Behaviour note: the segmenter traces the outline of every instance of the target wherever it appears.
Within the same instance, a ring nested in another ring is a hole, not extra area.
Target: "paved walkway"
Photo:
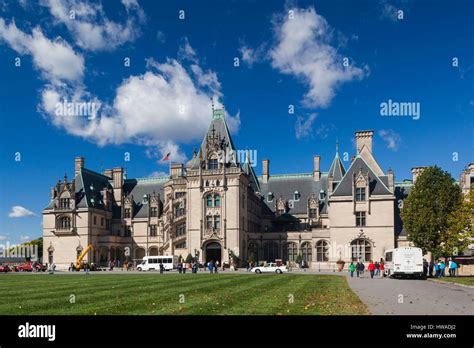
[[[455,285],[438,283],[424,280],[404,279],[376,278],[372,279],[366,273],[364,278],[352,278],[348,277],[348,282],[350,286],[363,302],[367,304],[371,313],[381,315],[389,314],[406,315],[474,315],[474,289],[462,287]]]

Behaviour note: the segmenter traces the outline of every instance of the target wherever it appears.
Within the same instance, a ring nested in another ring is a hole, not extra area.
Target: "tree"
[[[191,254],[189,253],[186,258],[185,263],[191,264],[193,262],[193,258]]]
[[[425,168],[418,177],[408,196],[403,205],[401,212],[401,216],[407,235],[409,241],[413,242],[416,247],[420,247],[424,253],[430,251],[438,255],[446,252],[442,246],[442,242],[448,245],[456,244],[457,236],[453,233],[448,233],[448,229],[452,223],[452,215],[461,206],[463,198],[461,190],[449,173],[436,166]]]
[[[468,199],[462,201],[458,208],[451,213],[448,217],[448,227],[445,233],[441,233],[441,255],[456,255],[464,250],[473,242],[474,236],[473,218],[474,214],[474,191],[471,188]]]

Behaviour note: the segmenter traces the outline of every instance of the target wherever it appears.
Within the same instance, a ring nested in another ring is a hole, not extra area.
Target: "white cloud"
[[[269,52],[272,66],[285,74],[293,75],[305,82],[309,88],[304,100],[305,105],[311,107],[328,107],[338,86],[345,82],[364,77],[364,70],[354,65],[343,67],[343,58],[330,43],[332,36],[332,29],[324,18],[316,13],[315,8],[306,9],[293,8],[294,18],[290,20],[290,16],[275,18],[273,27],[276,39],[276,45]]]
[[[41,0],[41,5],[48,8],[51,14],[59,24],[64,24],[74,37],[77,45],[86,50],[96,51],[107,50],[112,50],[128,42],[134,41],[140,34],[138,23],[145,22],[145,15],[143,11],[136,0],[121,0],[127,12],[127,18],[124,24],[112,21],[107,17],[103,9],[102,4],[98,3],[81,2],[74,0]],[[70,17],[73,10],[74,18]]]
[[[18,218],[30,216],[37,216],[36,214],[29,210],[21,206],[13,206],[8,216],[12,218]]]
[[[65,129],[68,133],[85,138],[99,145],[131,143],[147,146],[158,160],[167,152],[171,152],[171,161],[183,161],[187,158],[181,151],[178,144],[200,140],[206,132],[211,120],[211,98],[219,105],[218,99],[222,96],[221,87],[216,74],[211,71],[204,72],[197,60],[188,68],[182,63],[174,59],[168,59],[161,64],[150,58],[147,62],[147,71],[141,75],[131,76],[123,81],[117,89],[115,98],[111,106],[103,103],[99,113],[95,119],[90,120],[84,117],[59,117],[55,115],[55,105],[64,98],[74,101],[92,97],[83,91],[48,85],[43,89],[41,108],[48,115],[55,126]],[[240,125],[240,114],[231,117],[226,111],[226,119],[232,132],[237,131]],[[195,52],[189,44],[184,50],[195,59]]]
[[[242,45],[239,49],[239,51],[241,55],[242,61],[243,61],[251,67],[257,62],[258,62],[265,58],[265,52],[264,54],[265,49],[264,45],[262,45],[255,49],[251,48],[244,44],[242,44]]]
[[[391,130],[387,130],[381,129],[378,134],[381,138],[386,142],[387,148],[393,151],[397,151],[398,150],[401,139],[400,135],[395,132],[395,131]]]
[[[383,0],[379,3],[380,11],[380,19],[388,19],[393,22],[397,21],[398,8],[391,4],[390,4],[388,0]]]
[[[155,171],[153,172],[149,175],[147,176],[151,178],[153,177],[156,177],[169,176],[169,173],[162,171]]]
[[[297,116],[297,119],[295,125],[295,135],[297,139],[301,139],[309,137],[312,135],[312,130],[313,124],[315,121],[317,117],[317,113],[312,113],[306,118],[302,116]]]
[[[55,84],[59,84],[62,81],[76,82],[82,80],[84,72],[84,58],[80,55],[75,53],[69,44],[59,37],[53,41],[44,36],[40,28],[33,29],[31,36],[17,28],[15,22],[8,24],[0,17],[0,41],[4,41],[14,50],[20,54],[28,54],[32,56],[35,67],[40,70],[44,78]]]
[[[21,242],[27,242],[31,240],[31,237],[26,235],[21,235],[20,238]]]
[[[0,241],[3,241],[7,239],[8,237],[5,235],[0,235]]]

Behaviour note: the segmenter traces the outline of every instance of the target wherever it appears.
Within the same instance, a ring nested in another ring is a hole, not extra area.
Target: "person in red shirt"
[[[380,276],[383,277],[384,273],[384,263],[385,262],[381,261],[379,266],[380,272]]]
[[[370,273],[371,278],[373,279],[375,270],[375,265],[372,260],[371,260],[368,266],[368,269]]]

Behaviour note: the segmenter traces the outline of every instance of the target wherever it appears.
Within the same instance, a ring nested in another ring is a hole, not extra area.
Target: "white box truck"
[[[422,249],[414,247],[402,247],[385,251],[385,263],[384,276],[395,277],[417,277],[422,278],[424,277],[423,266],[423,256]]]

